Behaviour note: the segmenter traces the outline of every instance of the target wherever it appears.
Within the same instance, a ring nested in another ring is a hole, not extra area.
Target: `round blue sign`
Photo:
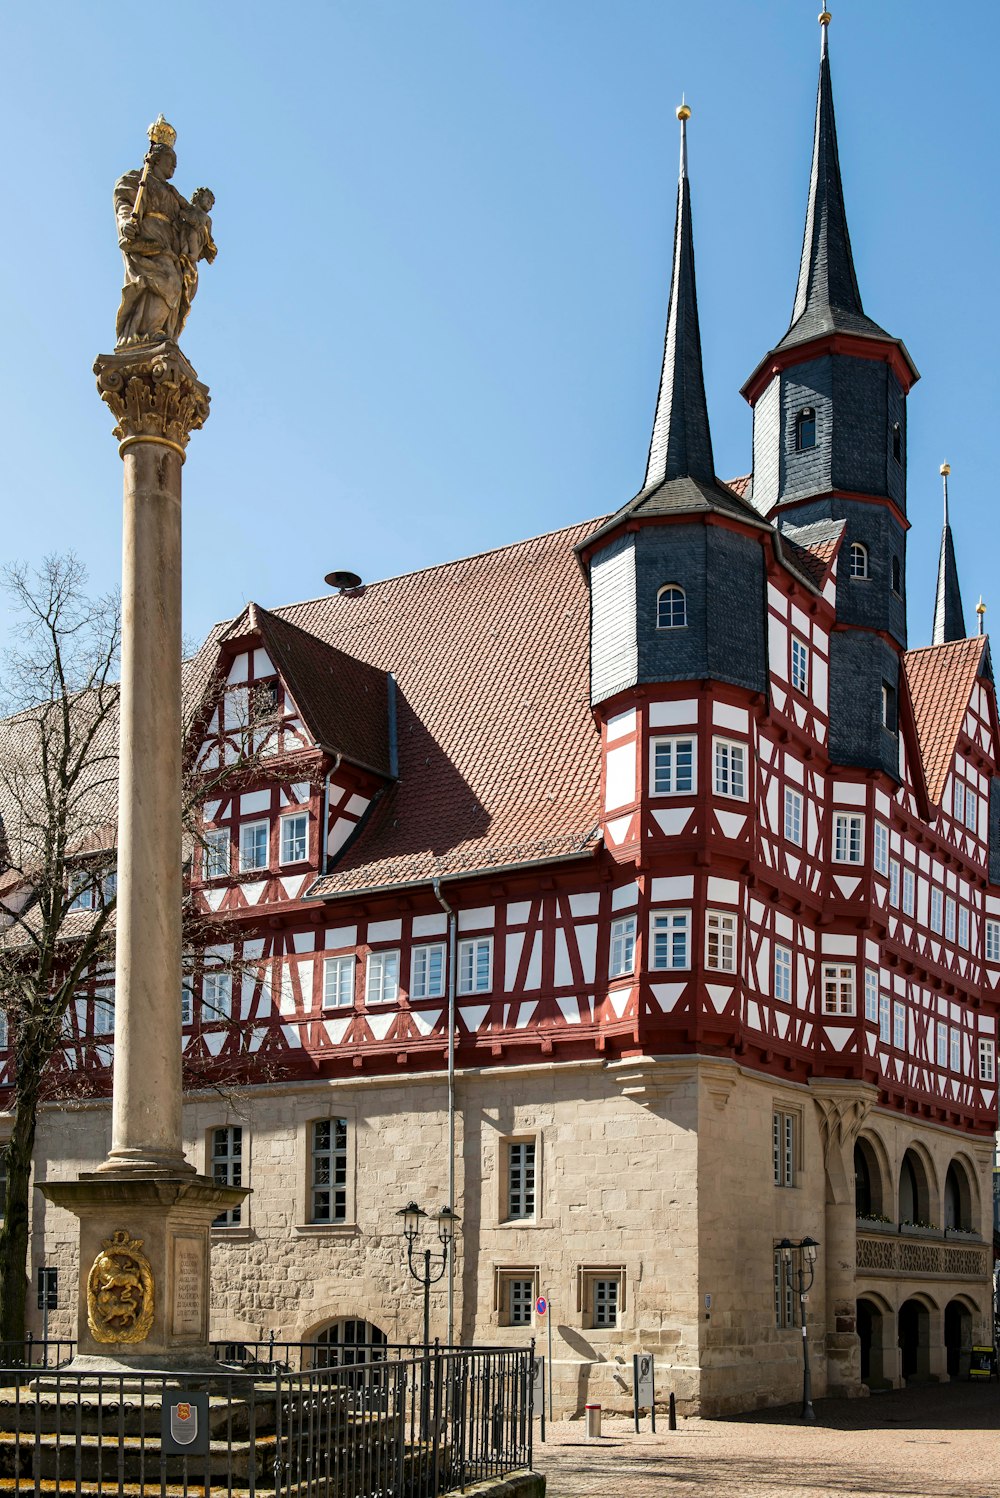
[[[537,1315],[543,1316],[547,1313],[548,1305],[546,1298],[541,1295],[536,1301],[535,1307]]]

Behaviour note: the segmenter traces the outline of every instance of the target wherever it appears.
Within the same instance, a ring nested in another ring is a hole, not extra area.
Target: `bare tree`
[[[118,756],[118,660],[121,618],[116,597],[87,598],[85,570],[74,557],[51,557],[35,573],[17,565],[1,574],[20,624],[0,677],[0,929],[0,1022],[8,1049],[11,1135],[0,1154],[7,1202],[0,1230],[0,1346],[24,1341],[31,1173],[39,1106],[107,1093],[112,1053]],[[249,700],[238,754],[218,769],[206,772],[187,764],[180,808],[189,856],[199,841],[201,804],[230,781],[248,776],[258,763],[273,713],[272,703]],[[209,965],[224,966],[234,992],[246,971],[258,977],[258,964],[219,946],[220,930],[188,891],[184,909],[184,983],[192,989]],[[252,1062],[236,1007],[214,1019],[230,1028],[224,1056],[210,1065],[191,1057],[185,1064],[185,1086],[238,1087],[247,1077]],[[194,670],[186,720],[198,730],[198,704],[214,693],[210,669]]]
[[[38,1109],[51,1056],[59,1048],[65,1011],[85,972],[109,958],[109,925],[115,902],[112,884],[117,768],[117,669],[121,618],[116,598],[87,599],[83,566],[74,558],[51,558],[35,574],[17,565],[3,575],[18,621],[16,640],[5,661],[0,698],[8,718],[0,727],[0,810],[4,872],[0,877],[0,1003],[9,1037],[13,1126],[2,1156],[6,1175],[6,1207],[0,1233],[0,1343],[23,1341],[28,1247],[30,1182]]]

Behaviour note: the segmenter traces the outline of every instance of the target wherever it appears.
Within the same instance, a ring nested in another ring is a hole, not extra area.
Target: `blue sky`
[[[115,585],[120,569],[120,459],[90,371],[96,353],[111,350],[121,277],[110,198],[115,177],[141,162],[147,124],[161,109],[179,131],[177,187],[213,186],[218,261],[205,269],[183,347],[213,391],[212,419],[192,440],[185,472],[185,632],[192,640],[251,598],[271,606],[324,592],[323,573],[340,566],[375,580],[612,511],[642,482],[662,347],[675,197],[678,103],[683,88],[695,112],[689,131],[700,311],[717,466],[724,477],[749,469],[750,415],[738,387],[788,325],[802,235],[819,43],[815,0],[711,0],[332,0],[291,5],[175,2],[168,7],[38,2],[4,9],[5,84],[0,103],[7,229],[0,239],[3,557],[30,560],[71,547],[86,561],[95,591]],[[929,638],[940,521],[940,461],[952,462],[952,514],[969,626],[979,592],[998,610],[993,489],[997,400],[995,275],[998,209],[992,146],[997,127],[992,8],[842,0],[834,6],[831,49],[848,212],[866,311],[906,342],[923,376],[909,400],[910,643]]]

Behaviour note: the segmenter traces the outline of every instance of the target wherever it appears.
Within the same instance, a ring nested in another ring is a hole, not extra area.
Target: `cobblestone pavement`
[[[723,1420],[679,1419],[677,1432],[667,1432],[665,1414],[654,1438],[645,1419],[641,1435],[635,1435],[631,1420],[604,1419],[602,1440],[587,1441],[583,1422],[559,1422],[548,1427],[546,1444],[535,1441],[535,1466],[547,1477],[547,1498],[698,1498],[879,1498],[1000,1498],[1000,1387],[996,1384],[954,1383],[851,1401],[827,1400],[817,1402],[815,1424],[802,1423],[793,1407]]]

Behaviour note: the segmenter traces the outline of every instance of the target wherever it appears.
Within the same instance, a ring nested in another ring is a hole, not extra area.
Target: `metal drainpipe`
[[[441,894],[441,879],[436,876],[433,880],[434,896],[448,917],[448,1198],[447,1205],[454,1211],[456,1182],[455,1155],[455,1005],[457,954],[456,931],[456,913]],[[456,1248],[454,1238],[448,1262],[447,1341],[448,1346],[454,1345],[454,1301]]]
[[[338,752],[330,769],[327,773],[324,782],[322,821],[321,836],[322,841],[321,874],[326,874],[328,866],[329,814],[329,803],[331,779],[333,774],[338,770],[342,760],[342,755]]]

